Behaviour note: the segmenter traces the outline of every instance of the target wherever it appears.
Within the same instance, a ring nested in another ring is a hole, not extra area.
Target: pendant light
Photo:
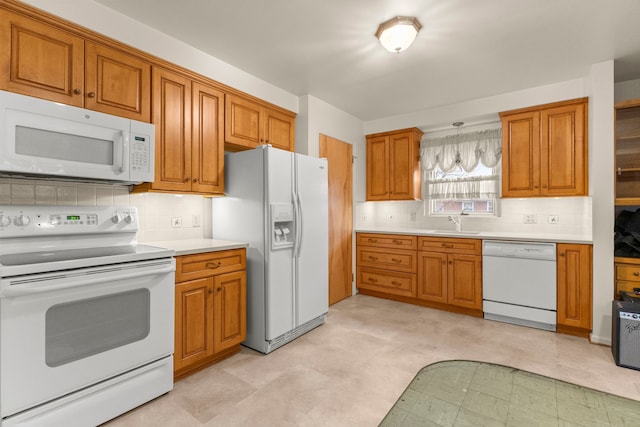
[[[375,35],[386,50],[398,53],[407,49],[413,42],[422,26],[415,17],[397,16],[380,24]]]

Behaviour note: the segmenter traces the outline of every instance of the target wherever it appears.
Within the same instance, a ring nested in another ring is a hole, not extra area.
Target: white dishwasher
[[[549,243],[484,240],[483,245],[483,306],[484,318],[552,331],[556,331],[556,308],[557,304],[556,293],[556,243]]]

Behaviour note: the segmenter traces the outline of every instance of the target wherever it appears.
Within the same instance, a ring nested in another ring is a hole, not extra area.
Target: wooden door
[[[192,178],[191,191],[214,194],[224,194],[224,115],[223,111],[224,105],[224,93],[212,87],[193,81],[192,88],[192,123],[191,174]]]
[[[263,116],[264,124],[264,143],[270,144],[274,147],[290,151],[294,151],[295,139],[295,117],[273,110],[266,108],[265,107]]]
[[[46,99],[79,107],[83,106],[84,52],[84,43],[83,39],[54,27],[8,11],[3,10],[0,31],[0,89]]]
[[[440,252],[421,252],[418,252],[418,275],[417,298],[424,300],[437,302],[447,304],[447,276],[448,272],[447,263],[447,254]]]
[[[557,244],[557,251],[558,256],[557,263],[557,313],[558,331],[587,337],[591,330],[592,290],[592,246],[577,244]]]
[[[587,195],[587,145],[585,127],[585,103],[580,103],[541,110],[541,132],[540,193],[544,196],[552,196]]]
[[[85,107],[90,109],[146,122],[151,122],[151,68],[150,64],[135,56],[92,42],[87,42],[85,46]]]
[[[482,278],[481,257],[473,255],[455,254],[448,254],[448,303],[454,305],[471,309],[482,309]]]
[[[245,98],[235,95],[227,94],[225,98],[225,141],[230,149],[235,151],[254,148],[263,143],[264,139],[261,134],[261,106],[254,102]]]
[[[376,137],[367,138],[366,145],[366,201],[383,200],[389,200],[389,136],[380,136]]]
[[[540,113],[536,111],[502,116],[502,197],[529,197],[539,195],[540,191],[539,173],[540,167]]]
[[[155,126],[156,143],[155,148],[155,179],[152,185],[153,189],[190,192],[191,186],[191,80],[185,76],[159,68],[153,68],[153,122]]]
[[[389,136],[389,199],[394,200],[408,200],[413,199],[413,173],[414,159],[412,158],[414,153],[413,146],[413,139],[411,133],[408,132]]]
[[[352,295],[352,236],[353,232],[352,195],[352,145],[324,135],[320,135],[320,157],[327,158],[328,162],[329,223],[329,304],[333,304]]]
[[[213,285],[215,300],[213,309],[214,315],[213,342],[214,353],[217,353],[238,345],[246,339],[246,278],[245,271],[237,271],[235,272],[215,276]]]
[[[174,371],[193,365],[213,354],[214,349],[213,340],[213,278],[205,278],[176,284],[175,289],[175,320]]]

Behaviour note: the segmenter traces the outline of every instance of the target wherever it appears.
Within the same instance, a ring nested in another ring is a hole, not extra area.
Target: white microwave
[[[127,184],[154,181],[154,150],[155,128],[153,124],[146,123],[5,91],[0,91],[0,176],[45,177],[86,181],[104,181]]]

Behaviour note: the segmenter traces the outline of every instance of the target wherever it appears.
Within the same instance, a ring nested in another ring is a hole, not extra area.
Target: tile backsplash
[[[462,216],[462,229],[473,231],[494,231],[520,233],[558,234],[579,236],[585,238],[592,238],[592,199],[588,197],[563,197],[561,198],[538,198],[504,199],[500,201],[500,217],[484,217]],[[368,226],[454,230],[454,226],[446,217],[425,215],[424,201],[394,201],[392,202],[362,202],[354,204],[356,228],[364,228]],[[525,223],[525,215],[535,217],[535,223]],[[557,217],[558,223],[549,223],[549,216]]]
[[[156,193],[139,193],[129,194],[129,186],[102,184],[79,183],[49,180],[33,180],[18,178],[0,178],[0,205],[58,205],[81,206],[134,206],[138,209],[141,225],[137,237],[138,241],[145,242],[199,238],[210,236],[210,201],[202,196],[192,195],[179,195]]]

